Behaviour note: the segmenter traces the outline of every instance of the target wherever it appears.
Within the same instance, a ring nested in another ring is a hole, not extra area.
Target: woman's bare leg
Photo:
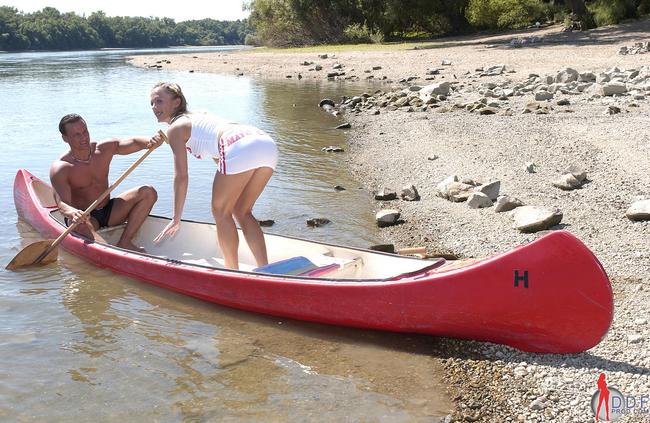
[[[236,225],[233,216],[233,211],[236,203],[244,189],[253,175],[254,169],[243,173],[232,175],[224,175],[218,172],[215,176],[213,184],[212,195],[212,212],[215,220],[219,245],[224,256],[224,260],[226,268],[239,269],[238,254],[238,248],[239,242]]]
[[[253,174],[238,199],[234,207],[233,213],[239,224],[248,245],[256,261],[258,267],[268,264],[268,258],[264,235],[256,218],[253,216],[252,211],[254,205],[270,179],[273,173],[273,168],[265,167],[255,169]]]

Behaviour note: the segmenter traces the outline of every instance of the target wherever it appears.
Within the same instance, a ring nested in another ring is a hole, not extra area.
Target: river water
[[[281,159],[273,179],[255,206],[256,218],[276,221],[268,231],[338,244],[365,247],[379,241],[370,197],[345,171],[342,154],[322,153],[322,146],[345,146],[345,133],[333,128],[342,121],[316,107],[320,98],[359,94],[364,87],[325,82],[261,81],[243,77],[141,69],[126,64],[125,56],[152,50],[0,54],[0,138],[3,158],[0,163],[0,264],[0,420],[7,421],[391,421],[435,421],[450,408],[438,379],[440,371],[432,355],[436,338],[338,328],[245,313],[168,292],[92,266],[62,252],[56,265],[10,273],[3,268],[23,246],[41,237],[16,216],[11,187],[16,170],[23,167],[47,181],[50,162],[67,149],[56,128],[61,115],[74,112],[84,116],[93,140],[152,134],[161,127],[150,112],[148,93],[153,84],[162,80],[178,82],[186,93],[191,111],[210,111],[230,119],[264,128],[278,141]],[[167,146],[153,152],[116,191],[143,184],[155,185],[160,197],[152,213],[169,216],[172,208],[172,156]],[[183,218],[211,222],[210,198],[215,166],[212,162],[190,159],[190,186]],[[115,157],[110,176],[115,180],[138,156]],[[333,223],[320,228],[307,228],[306,219],[327,216]]]

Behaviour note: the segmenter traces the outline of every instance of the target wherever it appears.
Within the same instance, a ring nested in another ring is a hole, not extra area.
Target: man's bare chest
[[[68,173],[68,177],[70,185],[73,189],[82,189],[100,185],[106,185],[108,179],[110,160],[110,158],[106,159],[105,157],[93,157],[90,163],[76,163]]]

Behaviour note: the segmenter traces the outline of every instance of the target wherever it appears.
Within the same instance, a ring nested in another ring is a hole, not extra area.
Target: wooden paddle
[[[20,251],[6,267],[9,270],[14,270],[22,267],[39,264],[47,264],[56,261],[58,256],[58,251],[57,246],[80,222],[82,218],[88,216],[101,202],[105,198],[154,150],[157,146],[153,145],[134,163],[105,191],[83,212],[82,216],[70,225],[59,237],[54,240],[44,240],[35,242],[27,246]],[[167,142],[167,138],[164,132],[159,130],[158,132],[165,142]]]

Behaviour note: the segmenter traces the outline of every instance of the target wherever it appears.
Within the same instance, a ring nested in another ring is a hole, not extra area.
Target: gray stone
[[[553,94],[547,91],[539,91],[535,93],[535,100],[538,101],[542,101],[551,100],[554,96]]]
[[[566,168],[563,172],[563,174],[572,174],[580,183],[584,182],[587,178],[586,170],[585,172],[580,166],[574,164],[572,164]]]
[[[515,228],[521,232],[528,233],[539,232],[537,231],[545,230],[560,223],[563,217],[563,215],[561,211],[557,209],[550,209],[534,206],[522,206],[517,208],[512,212],[515,223]]]
[[[324,218],[312,218],[314,219],[310,219],[306,222],[309,227],[318,227],[331,223],[330,219]]]
[[[499,110],[497,108],[493,107],[484,107],[479,110],[479,114],[482,115],[492,115],[497,114]]]
[[[525,165],[525,170],[529,173],[536,173],[537,167],[537,165],[533,162],[526,162]]]
[[[400,198],[406,201],[418,201],[420,200],[420,196],[415,186],[413,185],[409,185],[404,187],[403,187],[401,192],[400,194]]]
[[[596,81],[596,75],[592,72],[582,72],[584,73],[580,73],[578,79],[579,82],[592,82]]]
[[[449,94],[451,85],[447,82],[440,82],[442,83],[437,83],[425,86],[418,93],[423,101],[427,101],[431,96],[445,95],[445,96]]]
[[[319,107],[323,108],[325,106],[335,107],[335,102],[332,100],[328,98],[324,98],[326,99],[322,99],[319,103]]]
[[[321,148],[321,151],[328,152],[344,152],[344,149],[340,147],[334,146],[327,146],[329,147],[325,147]]]
[[[627,337],[628,338],[628,342],[633,344],[635,343],[639,343],[644,340],[644,336],[641,334],[628,334]]]
[[[566,173],[561,176],[552,182],[552,185],[563,190],[570,191],[581,187],[582,185],[581,181],[577,179],[574,175],[570,173]]]
[[[491,201],[495,201],[499,195],[500,187],[500,181],[497,180],[486,184],[481,185],[475,188],[474,192],[480,192],[485,194]]]
[[[475,192],[470,194],[467,200],[468,207],[473,209],[491,207],[493,204],[491,199],[485,194],[481,192]]]
[[[437,184],[436,188],[438,193],[446,193],[448,190],[449,185],[454,182],[458,182],[459,180],[458,176],[456,175],[450,175],[442,181]]]
[[[626,84],[622,82],[612,81],[613,82],[608,82],[601,86],[600,94],[604,96],[610,96],[618,94],[623,94],[627,92]]]
[[[626,212],[626,216],[633,221],[646,221],[650,220],[650,199],[633,202]]]
[[[461,202],[466,200],[472,192],[474,185],[466,184],[458,181],[458,176],[453,175],[440,182],[437,186],[437,194],[438,196],[454,202]]]
[[[558,73],[555,79],[555,82],[562,83],[567,83],[571,82],[576,81],[579,79],[580,74],[574,69],[568,67]]]
[[[397,198],[397,194],[395,190],[386,187],[382,187],[381,189],[376,192],[374,198],[375,200],[386,201],[394,200]]]
[[[499,196],[496,201],[495,206],[495,212],[505,212],[510,211],[518,207],[523,206],[523,202],[517,198],[513,198],[503,195],[505,196]]]
[[[380,210],[382,211],[377,212],[376,217],[376,222],[379,227],[386,227],[391,226],[396,224],[401,215],[400,211],[393,209]]]

